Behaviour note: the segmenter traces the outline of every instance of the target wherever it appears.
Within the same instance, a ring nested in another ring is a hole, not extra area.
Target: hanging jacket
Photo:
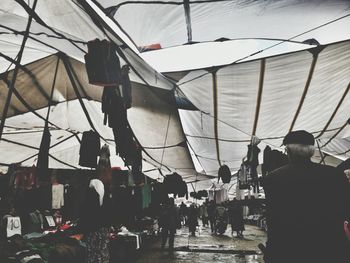
[[[81,142],[80,151],[79,165],[82,166],[86,167],[95,168],[97,167],[97,156],[99,155],[100,149],[100,139],[98,134],[92,131],[87,131],[83,133],[83,134]]]
[[[255,145],[248,145],[248,151],[247,155],[248,161],[251,166],[258,166],[259,164],[258,155],[259,157],[260,149]]]
[[[129,75],[129,66],[127,65],[123,65],[121,71],[121,79],[122,91],[122,95],[124,102],[125,108],[127,109],[131,108],[132,100],[132,89],[130,80]]]
[[[182,181],[179,183],[178,196],[179,197],[185,197],[185,195],[187,200],[188,198],[188,191],[186,182]]]
[[[40,145],[37,163],[38,178],[42,180],[46,178],[48,178],[49,158],[49,151],[50,147],[51,135],[49,131],[47,126],[45,126],[43,133],[42,140]]]
[[[116,53],[116,47],[114,43],[104,40],[96,39],[88,42],[88,53],[84,56],[87,73],[90,84],[102,86],[119,85],[120,81],[120,62],[118,57]]]
[[[266,146],[263,152],[263,157],[262,172],[262,176],[266,176],[267,174],[270,170],[269,163],[271,151],[271,147],[270,146]]]

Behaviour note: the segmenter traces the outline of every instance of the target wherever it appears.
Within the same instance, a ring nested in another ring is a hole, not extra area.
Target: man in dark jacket
[[[162,239],[161,248],[164,249],[166,242],[169,236],[169,251],[172,252],[174,248],[174,241],[176,230],[178,223],[178,215],[177,210],[174,203],[174,199],[170,198],[168,202],[165,206],[161,213],[160,218],[160,225],[162,229],[161,232]]]
[[[335,168],[311,162],[311,158],[314,153],[314,136],[306,131],[294,131],[286,135],[283,142],[286,148],[290,163],[274,171],[261,180],[265,191],[267,206],[268,239],[264,258],[267,263],[316,263],[334,262],[341,263],[350,262],[350,252],[343,228],[343,223],[350,215],[350,185],[344,174]]]

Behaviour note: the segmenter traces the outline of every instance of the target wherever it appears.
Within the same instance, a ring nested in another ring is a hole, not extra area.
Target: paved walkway
[[[177,234],[175,238],[175,250],[171,255],[166,251],[162,251],[159,249],[160,245],[160,241],[156,242],[153,246],[142,253],[136,262],[139,263],[159,263],[163,262],[176,263],[187,263],[191,262],[198,263],[207,263],[211,262],[220,263],[263,263],[262,256],[258,248],[258,243],[266,243],[266,233],[256,227],[246,225],[246,231],[244,231],[244,238],[238,238],[231,235],[231,228],[229,227],[224,235],[220,236],[210,234],[210,228],[202,228],[197,230],[196,237],[189,236],[188,232],[188,228],[185,227],[177,231]]]

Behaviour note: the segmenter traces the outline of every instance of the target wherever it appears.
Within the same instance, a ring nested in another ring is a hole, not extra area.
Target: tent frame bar
[[[337,113],[339,109],[347,95],[350,89],[350,81],[342,97],[339,102],[330,118],[324,128],[319,135],[316,136],[316,139],[320,138],[325,132],[333,120]]]
[[[256,135],[257,128],[259,117],[263,90],[265,73],[266,63],[266,61],[264,57],[262,60],[261,58],[260,68],[259,85],[257,94],[257,98],[256,107],[254,124],[252,134],[252,136]]]

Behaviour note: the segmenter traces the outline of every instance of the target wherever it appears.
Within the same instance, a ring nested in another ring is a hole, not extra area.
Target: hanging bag
[[[218,173],[218,183],[221,177],[223,183],[230,183],[231,179],[231,173],[229,167],[227,165],[223,165],[219,168]]]

